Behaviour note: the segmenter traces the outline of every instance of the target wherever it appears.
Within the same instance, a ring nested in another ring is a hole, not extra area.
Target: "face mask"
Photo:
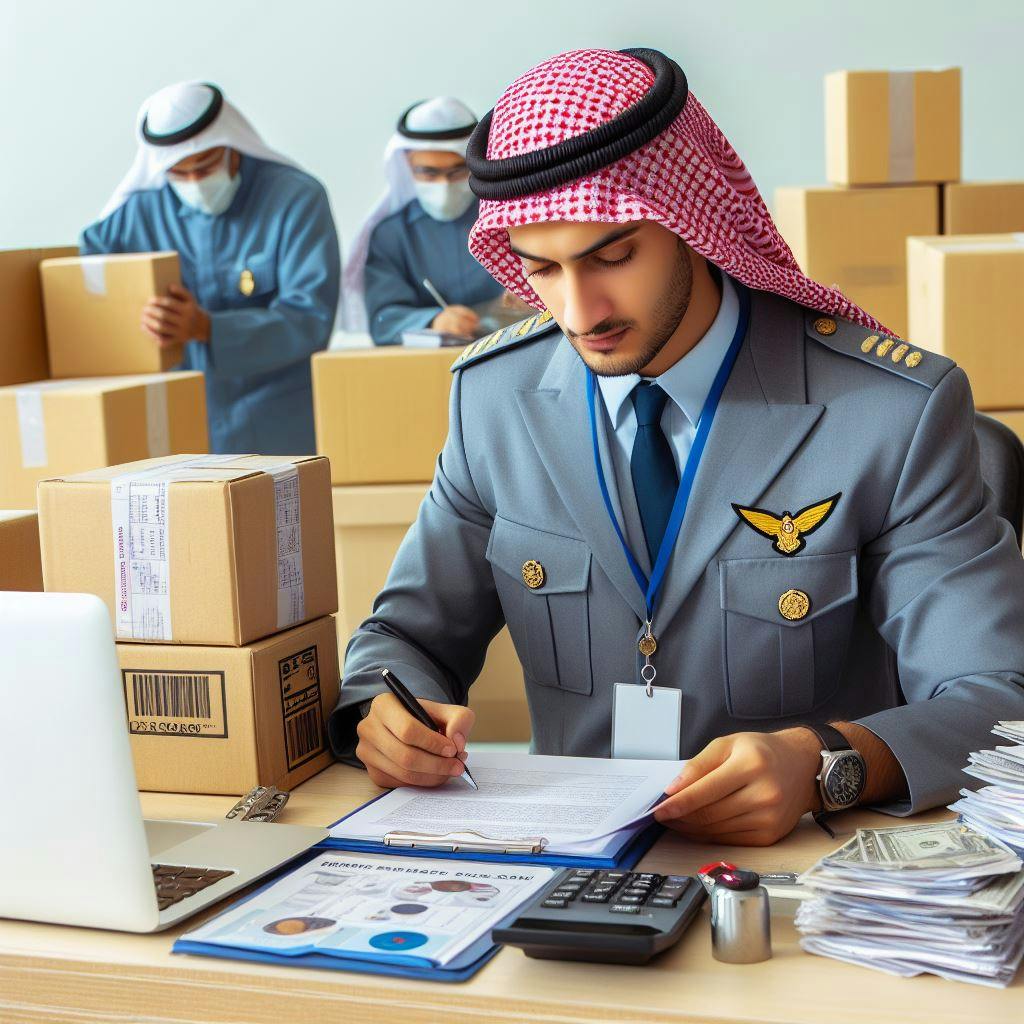
[[[434,219],[440,221],[450,221],[458,219],[468,210],[476,198],[467,181],[457,182],[420,182],[415,182],[416,197],[427,214]]]
[[[177,181],[168,176],[168,182],[180,200],[185,204],[203,213],[213,216],[221,214],[228,209],[241,183],[241,173],[231,177],[229,169],[230,151],[226,151],[222,165],[202,179],[195,181]]]

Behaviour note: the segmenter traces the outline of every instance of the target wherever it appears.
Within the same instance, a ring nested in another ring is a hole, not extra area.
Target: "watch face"
[[[851,806],[858,800],[865,783],[865,768],[860,756],[854,753],[847,753],[834,760],[825,777],[825,788],[829,799],[833,804],[844,807]]]

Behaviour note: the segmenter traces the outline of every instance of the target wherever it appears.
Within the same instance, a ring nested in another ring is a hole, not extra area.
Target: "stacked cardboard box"
[[[451,366],[460,351],[393,348],[331,351],[313,356],[314,405],[318,452],[331,458],[340,608],[338,626],[341,649],[371,609],[375,597],[384,583],[398,547],[414,519],[434,473],[437,457],[447,437]],[[470,691],[470,705],[478,713],[473,739],[492,741],[521,741],[529,738],[530,728],[522,671],[506,629],[491,644],[482,674]]]
[[[182,359],[180,349],[161,349],[140,328],[141,309],[150,296],[164,292],[179,277],[176,253],[77,258],[72,248],[59,248],[0,252],[0,302],[6,314],[0,327],[0,434],[8,443],[0,447],[0,507],[34,507],[36,482],[45,477],[167,454],[207,451],[205,395],[201,374],[163,374]]]
[[[971,382],[976,407],[985,411],[1024,408],[1024,350],[1014,318],[1007,313],[1007,297],[1020,294],[1024,284],[1024,238],[1008,234],[919,237],[908,240],[910,338],[919,339],[922,345],[954,359],[967,374]]]
[[[41,569],[38,518],[36,512],[27,510],[0,510],[0,590],[15,591],[39,591],[43,590]]]
[[[334,613],[337,607],[328,460],[316,457],[180,456],[132,463],[43,481],[39,488],[43,578],[46,590],[94,593],[107,602],[114,625],[138,784],[143,789],[182,792],[239,794],[259,784],[291,788],[331,763],[324,724],[337,699],[339,675]]]
[[[1013,233],[1024,232],[1024,182],[956,182],[946,184],[943,189],[943,233],[949,235]]]
[[[46,321],[50,374],[56,378],[152,373],[170,370],[182,361],[182,346],[160,347],[141,325],[142,309],[151,297],[166,295],[169,285],[180,283],[179,260],[176,252],[61,257],[42,261],[40,268]]]
[[[1024,441],[1024,351],[1013,316],[1008,314],[1007,301],[1024,290],[1024,236],[1008,233],[911,238],[908,242],[908,285],[911,337],[955,360],[969,376],[976,407],[1004,422]]]
[[[203,375],[196,372],[72,380],[54,380],[0,387],[0,436],[6,442],[0,446],[0,507],[30,508],[36,506],[36,484],[44,478],[145,458],[185,452],[206,453],[208,446]]]
[[[810,277],[838,288],[901,336],[907,335],[906,274],[906,240],[909,236],[940,233],[940,187],[960,177],[960,70],[955,68],[938,71],[837,71],[825,76],[825,109],[826,175],[832,187],[782,188],[775,195],[776,221],[802,268]]]
[[[0,309],[4,310],[0,323],[0,385],[16,384],[46,379],[49,371],[39,266],[41,262],[50,258],[70,255],[76,251],[73,247],[54,247],[50,248],[0,251]]]

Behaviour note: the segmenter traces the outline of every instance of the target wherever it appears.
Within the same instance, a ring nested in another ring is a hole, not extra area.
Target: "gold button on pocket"
[[[790,589],[783,593],[778,600],[778,608],[781,615],[786,619],[792,621],[797,621],[805,618],[810,609],[810,601],[808,595],[800,590]]]
[[[530,559],[524,563],[521,570],[523,579],[527,587],[531,589],[537,589],[543,586],[546,578],[543,566],[538,561]]]
[[[256,285],[254,274],[250,269],[243,269],[240,275],[238,287],[240,292],[243,296],[248,297],[254,293]]]

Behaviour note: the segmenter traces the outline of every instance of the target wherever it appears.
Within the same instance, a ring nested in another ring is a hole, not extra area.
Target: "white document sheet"
[[[547,853],[597,854],[616,844],[616,835],[628,829],[637,832],[650,820],[650,810],[686,763],[679,761],[585,758],[509,753],[470,753],[467,764],[480,789],[474,791],[459,778],[436,789],[405,787],[395,789],[335,825],[330,832],[334,837],[382,842],[386,834],[399,831],[441,837],[457,831],[471,830],[492,839],[510,841],[543,838]]]

